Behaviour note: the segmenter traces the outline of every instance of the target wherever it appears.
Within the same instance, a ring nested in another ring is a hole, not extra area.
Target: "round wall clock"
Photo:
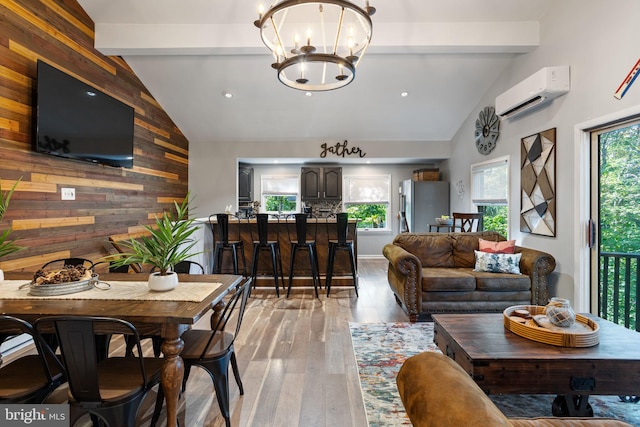
[[[497,115],[496,115],[494,107],[487,106],[480,112],[475,124],[475,141],[476,147],[479,153],[485,155],[489,154],[495,147],[499,134],[499,127],[500,121]]]

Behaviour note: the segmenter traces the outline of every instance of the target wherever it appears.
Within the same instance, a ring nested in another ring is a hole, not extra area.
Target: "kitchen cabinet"
[[[342,167],[303,167],[301,170],[301,194],[302,201],[316,201],[320,200],[337,201],[341,201],[342,195]]]
[[[238,202],[239,206],[247,205],[249,203],[253,201],[253,168],[241,165],[239,166],[238,187]]]

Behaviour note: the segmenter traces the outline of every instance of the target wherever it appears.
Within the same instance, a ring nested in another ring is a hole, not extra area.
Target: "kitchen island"
[[[315,238],[317,247],[319,270],[322,286],[325,285],[328,251],[328,243],[330,239],[336,239],[336,218],[308,218],[308,240]],[[295,240],[295,220],[291,218],[283,219],[274,218],[269,220],[269,240],[278,240],[280,244],[283,272],[287,287],[291,254],[291,239]],[[230,216],[229,223],[229,240],[242,240],[245,248],[246,267],[247,275],[251,274],[253,254],[253,241],[258,239],[256,219],[238,219]],[[337,251],[334,263],[334,271],[331,288],[345,286],[352,288],[353,284],[348,253],[344,251]],[[294,266],[294,275],[292,287],[313,286],[308,254],[303,251],[298,252]],[[206,271],[211,272],[213,267],[213,253],[214,243],[211,226],[215,224],[215,215],[210,223],[208,218],[202,218],[197,221],[202,223],[203,244],[205,252],[201,258],[205,265]],[[263,287],[273,287],[274,285],[270,254],[266,251],[261,251],[258,263],[258,271],[256,286]],[[348,238],[353,239],[357,266],[357,236],[356,219],[349,220]],[[229,273],[233,271],[230,251],[225,251],[222,269],[222,273]],[[242,268],[242,260],[239,260],[239,267]],[[215,239],[219,239],[216,233]]]

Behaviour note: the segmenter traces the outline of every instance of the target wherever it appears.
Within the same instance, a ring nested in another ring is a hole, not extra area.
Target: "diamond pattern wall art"
[[[555,151],[556,135],[556,128],[547,130],[521,139],[521,198],[520,231],[528,233],[555,237],[556,233]]]

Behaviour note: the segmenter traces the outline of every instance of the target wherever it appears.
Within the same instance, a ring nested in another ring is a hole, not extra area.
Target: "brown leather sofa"
[[[397,301],[408,315],[411,322],[430,320],[433,313],[462,312],[500,312],[512,305],[546,305],[549,298],[546,276],[555,269],[555,259],[548,253],[516,246],[515,253],[522,253],[519,265],[521,275],[513,274],[473,271],[475,264],[475,251],[479,248],[478,238],[494,242],[506,239],[496,232],[483,232],[467,233],[453,232],[449,233],[403,233],[396,236],[393,242],[384,246],[383,253],[388,260],[388,281]]]
[[[629,423],[607,418],[550,417],[522,418],[507,418],[494,404],[473,380],[456,362],[438,352],[424,352],[407,359],[401,368],[396,379],[398,390],[406,411],[414,427],[436,427],[485,426],[498,427],[502,426],[525,427],[632,427]]]

